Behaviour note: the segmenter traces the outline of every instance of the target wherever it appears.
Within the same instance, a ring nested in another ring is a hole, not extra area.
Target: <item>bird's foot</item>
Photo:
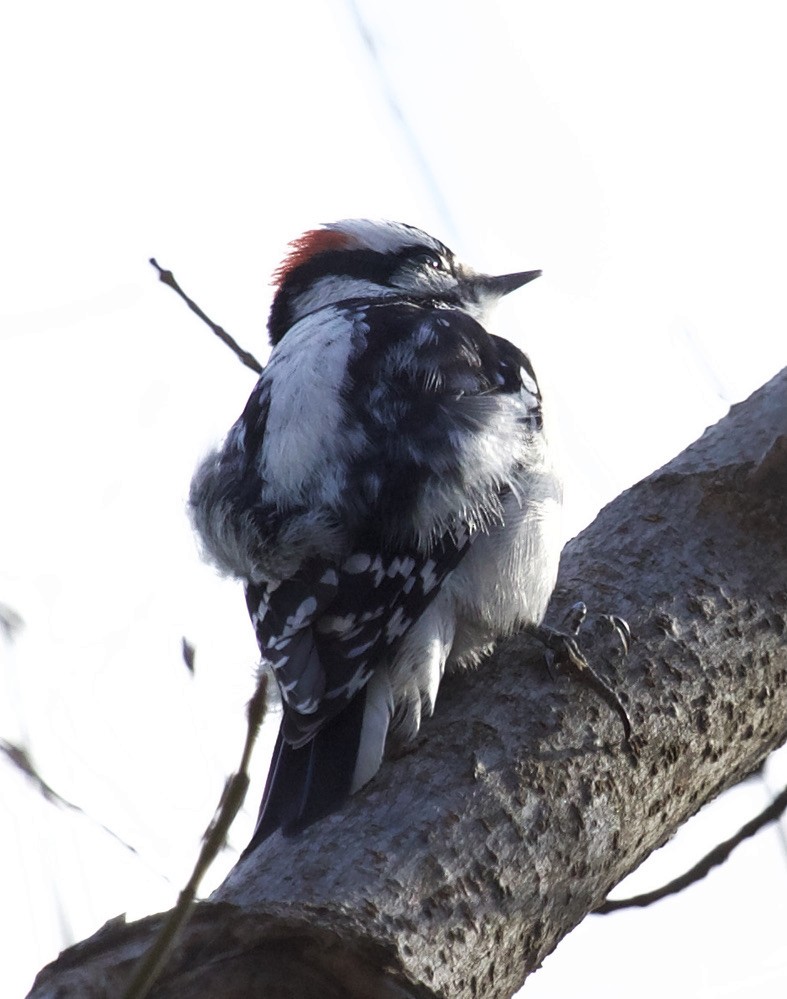
[[[633,758],[638,758],[639,741],[633,733],[628,713],[615,690],[595,671],[581,649],[577,640],[581,631],[584,644],[589,644],[595,653],[602,645],[606,646],[605,657],[621,659],[628,654],[631,644],[631,631],[625,620],[617,615],[596,614],[589,623],[587,606],[581,601],[571,607],[564,617],[565,630],[556,629],[544,624],[534,627],[533,634],[545,647],[547,664],[551,671],[557,669],[573,675],[597,694],[619,717],[623,727],[626,745]],[[584,642],[586,636],[590,639],[589,643]]]
[[[587,604],[579,600],[563,615],[567,633],[576,639],[582,631],[583,640],[590,639],[589,643],[585,640],[584,644],[590,644],[594,649],[603,643],[607,646],[603,651],[607,658],[621,659],[629,653],[632,642],[631,630],[626,620],[617,615],[603,614],[595,614],[589,620]]]

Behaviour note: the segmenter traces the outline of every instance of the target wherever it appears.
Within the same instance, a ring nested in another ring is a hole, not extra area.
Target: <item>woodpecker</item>
[[[272,669],[281,694],[283,715],[255,831],[246,854],[276,830],[289,837],[337,809],[376,774],[386,750],[414,739],[423,717],[432,713],[444,670],[479,663],[498,637],[541,623],[556,579],[560,548],[559,517],[563,493],[547,441],[541,392],[530,360],[518,347],[486,330],[490,314],[499,299],[541,275],[538,269],[491,277],[468,268],[439,240],[407,224],[356,219],[323,225],[296,238],[274,276],[275,293],[268,322],[271,356],[240,417],[220,447],[203,461],[192,480],[189,507],[205,555],[219,570],[242,580],[263,663]]]

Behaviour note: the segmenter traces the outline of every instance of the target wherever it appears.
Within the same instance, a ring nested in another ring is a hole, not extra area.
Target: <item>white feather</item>
[[[345,381],[347,364],[353,345],[353,338],[346,319],[335,310],[327,308],[298,322],[275,348],[263,376],[271,386],[267,425],[260,456],[259,472],[266,485],[262,501],[282,504],[339,507],[344,493],[347,461],[363,447],[364,440],[361,431],[343,425],[345,414],[339,390]]]

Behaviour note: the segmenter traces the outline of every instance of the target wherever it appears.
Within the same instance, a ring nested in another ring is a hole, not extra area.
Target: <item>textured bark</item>
[[[480,671],[445,681],[435,717],[425,724],[415,751],[385,765],[377,779],[342,811],[291,842],[275,837],[234,869],[211,903],[200,905],[153,995],[157,996],[404,997],[509,997],[552,949],[622,879],[707,801],[748,774],[787,735],[787,369],[669,464],[619,497],[565,551],[553,607],[564,608],[577,599],[627,618],[635,639],[629,658],[610,664],[603,639],[590,646],[590,656],[627,704],[641,747],[637,763],[621,744],[621,722],[592,692],[570,680],[548,676],[540,648],[522,635],[506,641]],[[33,997],[113,996],[157,926],[158,916],[127,926],[114,923],[63,956],[39,975]]]

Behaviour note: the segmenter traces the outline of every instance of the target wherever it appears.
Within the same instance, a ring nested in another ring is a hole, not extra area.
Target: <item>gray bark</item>
[[[210,903],[201,903],[153,994],[157,996],[406,997],[509,997],[575,925],[703,804],[750,773],[787,733],[787,368],[678,457],[608,505],[589,528],[566,546],[553,607],[564,608],[581,597],[594,610],[626,617],[635,638],[629,657],[610,664],[604,641],[591,646],[590,657],[627,704],[640,745],[638,762],[622,747],[620,721],[597,696],[574,680],[549,676],[540,647],[522,635],[504,642],[480,670],[445,681],[434,718],[425,723],[416,750],[389,764],[343,811],[288,842],[275,837],[233,870]],[[130,925],[113,923],[42,971],[32,997],[117,996],[131,963],[155,933],[158,916]]]

